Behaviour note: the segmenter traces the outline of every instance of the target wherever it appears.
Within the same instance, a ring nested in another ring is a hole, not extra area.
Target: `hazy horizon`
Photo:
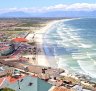
[[[10,17],[8,16],[12,17],[11,16],[13,17],[17,15],[17,18],[20,14],[20,17],[26,17],[26,16],[28,17],[32,16],[32,17],[34,16],[39,17],[37,16],[41,17],[45,16],[47,17],[48,15],[48,17],[52,16],[59,17],[68,17],[72,15],[72,17],[79,17],[78,15],[89,17],[96,17],[96,12],[92,12],[95,11],[96,11],[96,1],[94,0],[79,0],[81,1],[75,0],[50,0],[52,1],[46,0],[38,0],[40,1],[36,0],[35,1],[33,0],[29,0],[31,1],[26,0],[22,1],[24,0],[15,0],[17,1],[11,0],[2,0],[4,1],[0,1],[0,15],[1,15],[0,17]],[[14,13],[14,14],[10,12],[18,12],[16,13]],[[19,12],[24,12],[26,13],[18,13]],[[9,14],[5,14],[7,13],[9,12]],[[82,10],[83,12],[83,13],[81,12]],[[77,12],[76,14],[74,13]],[[72,14],[71,12],[72,10]],[[24,16],[22,15],[24,14]]]
[[[49,0],[51,1],[47,0],[34,0],[36,1],[32,0],[28,1],[29,0],[14,0],[16,1],[12,0],[2,0],[4,1],[0,1],[0,14],[8,12],[19,11],[28,12],[26,13],[42,12],[55,11],[59,10],[60,11],[72,11],[70,10],[75,11],[91,11],[96,10],[96,1],[94,0],[79,0],[81,1],[75,0]]]

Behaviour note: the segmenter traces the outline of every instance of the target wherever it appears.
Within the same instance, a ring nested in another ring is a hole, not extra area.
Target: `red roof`
[[[16,38],[11,41],[18,42],[28,42],[28,40],[24,38]]]
[[[3,83],[5,79],[6,80],[11,83],[15,83],[16,81],[21,79],[25,77],[23,76],[19,76],[19,78],[15,79],[17,78],[13,78],[10,76],[6,77],[4,77],[0,78],[0,87]]]
[[[56,87],[51,91],[74,91],[69,89],[68,89],[64,87]]]
[[[13,78],[10,76],[8,76],[7,79],[10,83],[15,83],[16,81],[21,79],[25,77],[23,76],[19,76],[18,78],[14,78],[13,76]]]

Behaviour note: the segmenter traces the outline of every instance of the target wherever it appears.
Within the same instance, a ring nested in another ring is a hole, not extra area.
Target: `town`
[[[73,87],[78,86],[78,89],[81,85],[84,90],[85,91],[90,91],[94,88],[96,88],[96,83],[90,81],[91,78],[86,75],[82,75],[76,74],[73,75],[68,73],[69,74],[67,74],[65,69],[59,68],[54,67],[56,66],[52,66],[45,60],[52,61],[50,62],[54,61],[49,57],[46,57],[43,46],[43,37],[46,30],[47,32],[47,28],[51,27],[52,25],[61,20],[61,17],[60,19],[40,18],[19,18],[11,18],[7,19],[1,19],[0,22],[0,89],[9,89],[7,88],[14,89],[11,91],[75,91]],[[40,89],[38,90],[35,89]],[[8,90],[3,90],[6,91]]]

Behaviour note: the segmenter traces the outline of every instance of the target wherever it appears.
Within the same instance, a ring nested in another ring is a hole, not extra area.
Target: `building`
[[[54,86],[48,91],[76,91],[74,90],[68,89],[65,87],[60,87]]]
[[[24,38],[16,38],[11,40],[13,41],[11,42],[20,42],[18,43],[23,42],[28,42],[28,40]]]
[[[2,87],[7,87],[15,90],[16,91],[48,91],[52,86],[52,85],[43,80],[39,79],[40,78],[30,76],[26,76],[26,77],[20,79],[13,83],[11,83],[6,80],[5,80],[1,86]]]
[[[14,52],[15,50],[15,45],[12,43],[8,43],[10,44],[5,45],[7,44],[3,45],[2,44],[2,49],[0,50],[1,52],[0,51],[0,56],[6,56]]]
[[[80,83],[76,85],[72,88],[76,91],[83,91],[83,88]]]
[[[13,67],[1,66],[0,69],[0,77],[4,76],[8,74],[13,74],[14,70],[14,68]]]

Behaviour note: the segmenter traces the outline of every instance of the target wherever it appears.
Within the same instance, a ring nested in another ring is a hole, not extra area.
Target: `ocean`
[[[74,73],[84,74],[88,75],[93,78],[96,79],[96,18],[82,18],[80,19],[66,19],[59,22],[55,24],[51,27],[50,28],[44,36],[44,47],[46,55],[50,57],[54,57],[55,60],[52,61],[58,65],[55,67],[59,68],[63,68],[68,70],[69,72]]]

